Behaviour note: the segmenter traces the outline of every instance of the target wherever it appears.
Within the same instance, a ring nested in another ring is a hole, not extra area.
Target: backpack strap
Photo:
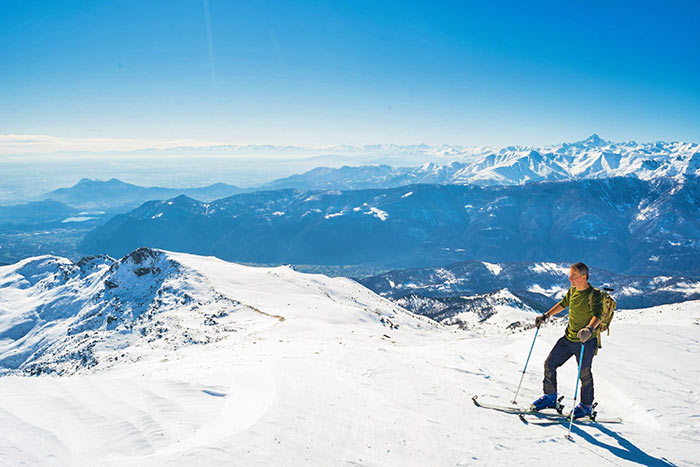
[[[603,308],[605,307],[605,305],[602,294],[604,293],[601,290],[591,286],[593,290],[591,292],[588,297],[588,301],[589,309],[592,313],[593,305],[592,303],[593,299],[593,294],[596,293],[601,295],[601,300],[603,303]],[[600,326],[598,326],[595,331],[595,336],[597,339],[597,346],[595,354],[596,356],[598,352],[598,349],[602,348],[601,339],[601,333]],[[606,311],[603,309],[603,313]],[[602,323],[602,318],[601,321]]]

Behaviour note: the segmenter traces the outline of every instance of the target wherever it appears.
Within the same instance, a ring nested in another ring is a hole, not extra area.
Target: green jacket
[[[580,291],[573,287],[570,288],[563,299],[558,304],[564,308],[569,307],[569,320],[566,332],[567,339],[573,342],[580,342],[577,336],[578,331],[588,325],[593,316],[595,316],[600,319],[602,316],[603,307],[602,294],[592,286],[582,291]]]

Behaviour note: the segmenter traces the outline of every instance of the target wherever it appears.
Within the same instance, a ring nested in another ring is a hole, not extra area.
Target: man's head
[[[571,264],[569,279],[572,286],[579,290],[585,290],[589,286],[588,282],[589,272],[588,267],[583,263],[579,263]]]

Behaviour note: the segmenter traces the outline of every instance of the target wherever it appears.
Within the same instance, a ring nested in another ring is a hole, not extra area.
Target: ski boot
[[[530,406],[530,410],[534,411],[538,411],[542,410],[546,408],[554,408],[558,413],[562,413],[563,406],[561,405],[561,401],[564,396],[557,398],[557,394],[556,393],[552,394],[547,394],[534,401]]]
[[[572,415],[574,420],[579,419],[585,417],[589,417],[593,418],[595,416],[593,410],[593,405],[584,405],[583,403],[579,403],[574,409],[572,414],[570,414],[570,418]]]

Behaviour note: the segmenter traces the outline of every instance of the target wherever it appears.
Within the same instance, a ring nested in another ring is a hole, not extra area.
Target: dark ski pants
[[[544,378],[543,385],[545,394],[553,394],[557,392],[556,370],[574,355],[578,366],[581,349],[581,343],[570,341],[564,336],[560,338],[552,349],[544,364]],[[594,390],[593,379],[591,370],[592,360],[597,348],[597,338],[593,337],[584,344],[583,362],[580,375],[581,385],[581,402],[586,405],[592,405],[594,397]]]

